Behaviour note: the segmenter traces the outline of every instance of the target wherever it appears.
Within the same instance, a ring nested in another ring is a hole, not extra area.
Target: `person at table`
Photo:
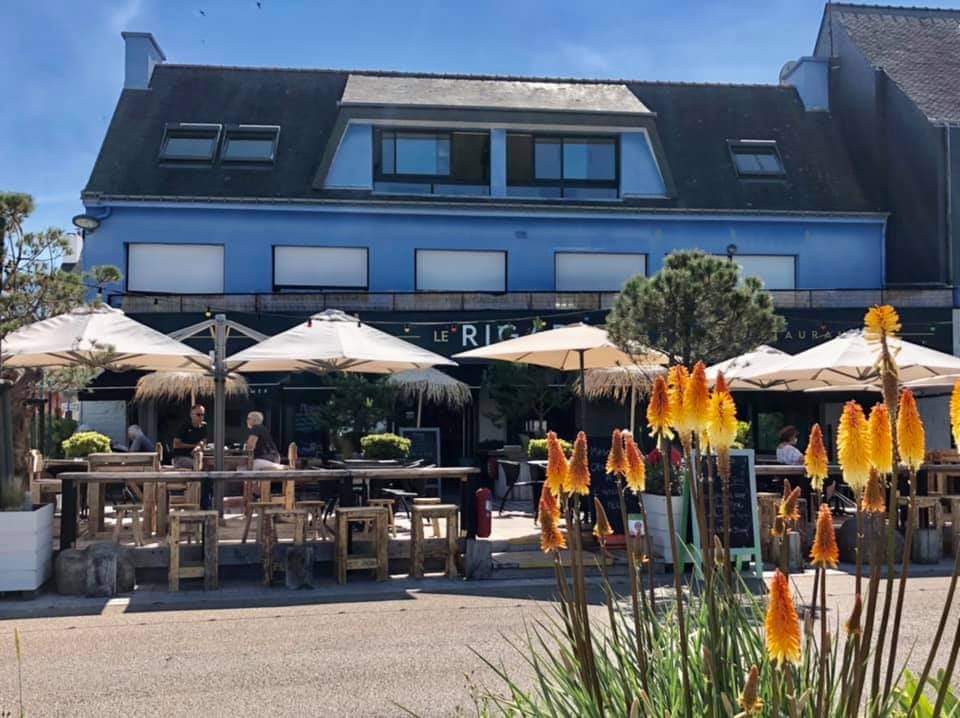
[[[146,436],[139,425],[133,424],[128,427],[127,432],[128,443],[127,452],[153,452],[157,449],[154,441]]]
[[[247,425],[249,433],[243,448],[253,454],[253,470],[280,470],[284,468],[276,445],[268,429],[264,424],[264,415],[256,410],[247,414]]]
[[[778,463],[786,465],[802,465],[804,461],[804,455],[797,447],[799,437],[799,433],[795,426],[789,425],[783,428],[779,435],[779,442],[776,453]]]
[[[205,421],[205,409],[203,405],[195,404],[190,410],[190,421],[182,426],[173,439],[172,456],[173,467],[191,469],[194,465],[192,453],[197,446],[203,446],[206,442],[208,435],[208,427]]]

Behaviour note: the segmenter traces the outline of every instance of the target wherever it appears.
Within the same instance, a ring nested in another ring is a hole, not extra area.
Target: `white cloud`
[[[127,0],[108,15],[108,25],[116,32],[130,29],[129,24],[141,13],[143,5],[142,0]]]

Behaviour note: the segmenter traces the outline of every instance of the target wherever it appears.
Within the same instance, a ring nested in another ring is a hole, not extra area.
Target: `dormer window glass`
[[[489,194],[489,132],[429,131],[400,129],[376,130],[374,169],[376,191],[383,192],[429,194]]]
[[[729,147],[738,176],[748,178],[774,178],[783,177],[785,173],[783,162],[775,141],[742,141],[735,142],[731,141]]]
[[[221,154],[221,161],[231,163],[270,163],[274,161],[281,127],[273,126],[239,125],[240,126],[227,128]]]
[[[181,123],[166,125],[161,145],[159,157],[161,161],[172,162],[184,162],[209,163],[213,161],[218,147],[222,128],[221,124]]]
[[[509,133],[507,139],[507,193],[511,196],[549,198],[609,199],[618,198],[619,179],[618,140],[614,137],[536,135],[521,133]]]

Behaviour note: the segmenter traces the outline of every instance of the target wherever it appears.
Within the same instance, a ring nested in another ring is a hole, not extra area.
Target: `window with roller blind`
[[[224,292],[224,249],[223,245],[191,244],[132,243],[127,245],[127,262],[126,281],[127,291],[134,292],[192,294],[214,294]]]
[[[481,292],[490,292],[501,293],[506,291],[507,281],[507,255],[506,251],[442,250],[416,250],[416,291]]]
[[[309,288],[368,289],[368,248],[361,247],[278,246],[273,247],[273,283],[275,288],[282,289]]]
[[[555,257],[555,280],[556,290],[561,292],[584,291],[618,292],[628,280],[637,275],[646,275],[646,254],[636,253],[556,252]]]

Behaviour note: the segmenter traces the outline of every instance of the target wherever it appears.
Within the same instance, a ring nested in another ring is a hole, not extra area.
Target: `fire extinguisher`
[[[492,512],[492,492],[487,488],[481,488],[476,491],[475,496],[476,526],[476,536],[479,538],[485,538],[489,537],[491,532]]]

